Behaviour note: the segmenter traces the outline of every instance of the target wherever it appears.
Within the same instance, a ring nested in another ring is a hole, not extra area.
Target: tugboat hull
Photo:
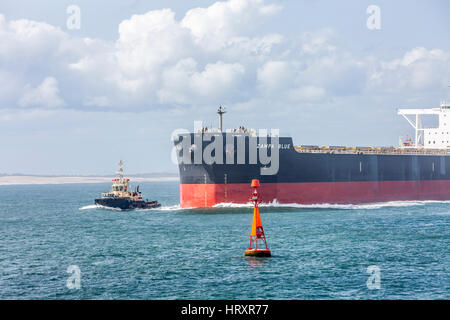
[[[124,210],[141,209],[146,209],[157,208],[161,206],[160,202],[154,201],[141,201],[133,200],[129,198],[121,198],[101,198],[95,199],[95,204],[107,207],[116,208]]]
[[[95,199],[95,204],[107,207],[113,208],[117,208],[122,210],[143,209],[147,209],[156,208],[162,206],[156,201],[143,201],[142,194],[139,190],[139,186],[137,186],[136,190],[132,191],[129,183],[130,179],[124,178],[123,175],[123,164],[122,159],[119,163],[119,177],[113,180],[112,189],[107,193],[103,193],[100,198]]]

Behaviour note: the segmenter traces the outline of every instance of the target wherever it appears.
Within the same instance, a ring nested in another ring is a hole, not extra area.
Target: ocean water
[[[209,209],[183,210],[179,209],[179,187],[177,182],[158,182],[154,183],[141,183],[141,190],[146,198],[159,200],[164,205],[161,209],[126,211],[109,210],[92,205],[94,197],[109,189],[110,184],[0,186],[0,299],[450,299],[450,202],[424,201],[387,203],[363,205],[262,205],[261,215],[269,247],[274,255],[270,258],[251,258],[242,256],[248,245],[253,209],[248,205],[225,204]],[[69,265],[80,269],[80,289],[67,286]]]

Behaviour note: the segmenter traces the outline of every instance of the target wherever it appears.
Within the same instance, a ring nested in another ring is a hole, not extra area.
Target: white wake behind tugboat
[[[161,206],[160,202],[154,201],[143,200],[141,192],[139,190],[139,186],[137,186],[136,190],[132,191],[129,183],[130,179],[123,177],[123,164],[122,159],[119,163],[119,176],[113,180],[113,184],[111,190],[107,193],[103,193],[100,198],[95,199],[95,204],[107,207],[115,208],[119,208],[123,210],[140,208],[143,209],[156,208]]]

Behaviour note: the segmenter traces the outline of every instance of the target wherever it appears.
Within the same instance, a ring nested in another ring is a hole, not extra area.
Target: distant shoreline
[[[88,177],[66,176],[54,176],[50,177],[32,176],[0,176],[0,186],[5,185],[34,185],[57,184],[66,184],[89,183],[104,183],[112,181],[113,177],[94,177],[96,176]],[[178,177],[134,177],[130,176],[129,178],[131,183],[148,182],[180,181]]]

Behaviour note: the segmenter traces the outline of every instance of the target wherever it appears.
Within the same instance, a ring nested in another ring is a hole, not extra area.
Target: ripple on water
[[[35,299],[306,299],[450,299],[450,288],[448,242],[450,238],[450,201],[403,201],[358,205],[339,205],[335,204],[307,205],[270,203],[261,205],[262,218],[269,247],[274,257],[263,259],[244,257],[243,252],[248,246],[252,212],[250,204],[222,204],[206,209],[187,209],[179,207],[179,184],[171,183],[143,183],[140,188],[148,192],[149,198],[160,200],[163,207],[149,210],[117,211],[90,204],[95,197],[104,192],[105,184],[45,186],[21,186],[3,187],[0,196],[0,298]],[[81,271],[82,289],[75,292],[66,288],[68,265],[78,265]],[[381,271],[381,290],[367,290],[367,266],[378,265]],[[27,197],[17,207],[9,202],[15,195],[27,193]]]

